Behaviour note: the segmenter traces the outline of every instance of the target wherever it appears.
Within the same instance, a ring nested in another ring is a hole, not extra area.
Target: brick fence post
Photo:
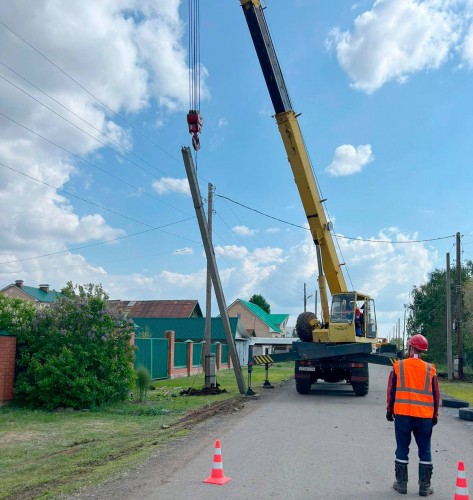
[[[187,343],[187,375],[190,376],[192,371],[193,359],[193,341],[189,339],[184,342]]]
[[[7,404],[14,399],[14,380],[15,368],[16,346],[16,337],[10,336],[5,332],[0,332],[0,407]]]
[[[232,361],[230,353],[228,349],[227,348],[227,352],[228,368],[231,369],[232,367]]]
[[[164,338],[169,340],[168,349],[168,374],[169,378],[172,378],[174,371],[174,365],[175,333],[174,331],[169,331],[169,330],[164,332]]]
[[[216,352],[216,369],[219,370],[220,370],[221,366],[221,359],[222,349],[222,345],[220,342],[216,342],[216,347],[217,345]]]

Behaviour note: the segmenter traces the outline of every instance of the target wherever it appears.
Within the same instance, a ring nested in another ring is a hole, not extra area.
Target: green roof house
[[[241,299],[237,299],[227,308],[230,318],[235,317],[239,318],[242,323],[249,334],[254,337],[280,337],[285,336],[287,323],[289,318],[289,314],[268,314],[256,304]]]
[[[16,280],[16,281],[0,290],[2,294],[12,298],[17,298],[29,301],[34,303],[37,305],[47,305],[57,301],[62,295],[61,293],[54,290],[50,290],[48,284],[41,284],[38,288],[24,285],[22,280]]]

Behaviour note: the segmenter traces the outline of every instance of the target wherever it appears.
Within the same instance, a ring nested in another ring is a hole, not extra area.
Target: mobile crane
[[[384,346],[383,352],[376,354],[372,353],[377,334],[375,307],[374,300],[365,294],[348,290],[337,255],[331,232],[331,224],[327,219],[320,194],[315,179],[309,157],[298,122],[298,116],[293,109],[289,95],[273,44],[260,0],[240,0],[275,112],[275,117],[300,196],[313,240],[315,244],[318,268],[318,281],[322,311],[320,320],[311,312],[300,313],[296,323],[296,330],[301,342],[295,342],[291,352],[269,356],[270,362],[291,359],[295,361],[295,379],[297,392],[304,394],[308,393],[313,383],[320,379],[329,382],[348,381],[356,395],[365,396],[369,389],[369,376],[368,363],[390,365],[394,350],[389,346]],[[259,364],[268,362],[268,356],[254,356],[254,363]],[[327,284],[332,298],[331,311],[328,303]]]

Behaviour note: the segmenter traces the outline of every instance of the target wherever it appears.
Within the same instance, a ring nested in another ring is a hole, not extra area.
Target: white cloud
[[[223,128],[228,126],[228,121],[226,117],[221,117],[218,121],[218,128]]]
[[[473,69],[473,25],[470,27],[461,47],[462,54],[463,58],[469,67]]]
[[[243,225],[233,226],[232,230],[234,233],[240,236],[252,236],[258,232],[259,231],[255,229],[251,229],[246,226]]]
[[[361,172],[365,166],[374,160],[374,156],[372,152],[371,145],[367,144],[368,145],[361,145],[355,148],[353,145],[344,145],[340,146],[336,149],[332,163],[324,170],[333,176],[346,176]]]
[[[168,177],[164,177],[159,180],[152,182],[152,189],[159,194],[163,194],[176,193],[181,194],[186,196],[190,196],[190,190],[188,182],[186,178],[181,179]]]
[[[241,260],[248,255],[248,250],[245,246],[229,245],[223,246],[215,246],[214,250],[216,255],[226,258],[233,259]]]
[[[447,59],[458,40],[460,27],[460,17],[450,9],[450,3],[437,0],[377,0],[372,9],[363,13],[356,18],[352,30],[341,32],[337,27],[332,30],[327,40],[327,45],[329,49],[335,46],[338,62],[351,79],[353,87],[369,94],[377,90],[384,84],[392,80],[404,83],[410,75],[419,71],[439,68]]]
[[[281,230],[280,228],[272,227],[273,228],[269,228],[265,230],[266,233],[271,234],[279,233]]]
[[[79,185],[92,185],[98,193],[107,191],[105,185],[94,182],[94,171],[88,167],[76,167],[76,154],[100,159],[103,146],[92,137],[121,151],[134,147],[131,131],[107,107],[127,116],[146,110],[153,104],[157,123],[174,111],[186,109],[188,96],[188,75],[184,35],[184,24],[179,17],[179,0],[156,2],[152,0],[71,0],[66,4],[52,0],[20,1],[0,4],[0,19],[63,70],[59,70],[5,27],[0,30],[0,43],[3,49],[3,62],[15,72],[3,67],[2,72],[13,84],[0,80],[0,100],[2,111],[9,119],[1,116],[0,161],[12,169],[0,166],[0,206],[2,215],[0,223],[0,260],[13,260],[66,250],[70,244],[113,239],[126,233],[121,229],[113,227],[103,215],[74,199],[74,204],[54,189],[36,181],[32,177],[58,188],[73,191]],[[83,256],[59,256],[51,264],[70,263],[77,267],[67,275],[58,271],[55,275],[58,281],[64,276],[61,286],[70,279],[80,281],[88,274],[87,281],[105,271],[87,263]],[[40,268],[49,264],[43,259],[13,265],[13,270],[23,272],[25,281],[52,281],[46,276],[41,278]],[[206,85],[207,71],[202,67],[201,99],[208,96]],[[45,104],[81,129],[74,127],[39,103]],[[19,74],[52,98],[30,87]],[[186,194],[189,189],[178,182],[176,187]],[[38,100],[33,99],[13,86],[23,88]],[[25,126],[53,142],[47,141],[28,131]],[[52,142],[67,149],[72,155],[55,146]],[[83,119],[67,111],[58,101]],[[84,90],[67,74],[89,90]]]

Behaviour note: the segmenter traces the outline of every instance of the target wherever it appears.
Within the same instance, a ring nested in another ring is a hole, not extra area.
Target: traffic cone
[[[215,451],[213,461],[213,466],[211,471],[211,475],[206,479],[202,482],[208,483],[222,485],[231,480],[231,478],[225,477],[223,469],[221,450],[220,444],[220,440],[216,440],[215,445]]]
[[[470,500],[464,466],[464,462],[459,460],[458,467],[458,471],[456,483],[456,489],[455,491],[454,500]]]

